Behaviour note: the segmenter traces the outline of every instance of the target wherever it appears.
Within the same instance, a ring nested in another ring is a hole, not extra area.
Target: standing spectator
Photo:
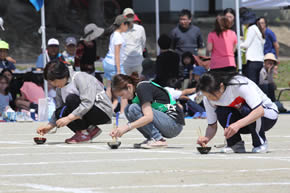
[[[130,22],[128,30],[122,34],[126,44],[124,51],[125,56],[124,67],[125,72],[128,76],[132,74],[132,72],[137,72],[140,76],[142,72],[142,62],[144,58],[143,57],[143,51],[145,47],[146,43],[146,38],[145,31],[143,27],[143,26],[133,23],[134,19],[134,12],[131,8],[127,8],[123,11],[123,15],[128,18]]]
[[[268,53],[273,53],[276,57],[277,59],[279,56],[279,44],[276,37],[275,33],[270,29],[268,27],[267,21],[265,17],[261,17],[257,19],[257,24],[259,24],[260,25],[262,30],[265,34],[265,39],[266,39],[264,47],[264,55],[266,55]]]
[[[59,41],[57,39],[53,38],[52,38],[48,40],[47,47],[46,58],[47,56],[47,61],[51,61],[62,57],[62,56],[59,52]],[[44,66],[43,61],[43,54],[40,54],[36,62],[36,70],[43,70]]]
[[[183,69],[183,79],[182,90],[188,88],[189,84],[191,84],[192,80],[192,75],[193,67],[195,63],[195,60],[191,52],[186,52],[182,54],[182,59]]]
[[[246,49],[247,70],[247,74],[248,78],[255,82],[257,84],[259,84],[259,75],[260,71],[263,66],[264,56],[264,49],[265,37],[264,33],[261,28],[256,25],[256,16],[252,12],[248,12],[249,16],[245,22],[247,29],[247,36],[246,40],[241,43],[241,47]]]
[[[163,34],[159,37],[158,42],[158,44],[160,48],[160,54],[157,58],[156,63],[156,77],[154,81],[155,82],[160,85],[164,87],[168,84],[168,80],[176,78],[177,80],[179,77],[179,63],[180,59],[178,54],[171,50],[170,49],[171,41],[170,37],[164,34]]]
[[[173,41],[173,49],[181,56],[184,52],[188,51],[194,54],[194,55],[198,55],[198,49],[204,47],[204,45],[201,33],[199,28],[198,27],[191,24],[192,20],[192,16],[190,11],[186,9],[184,9],[180,12],[179,17],[179,23],[171,32],[171,37]]]
[[[230,20],[226,18],[228,17],[222,16],[217,16],[215,24],[215,28],[213,32],[210,32],[208,36],[207,49],[211,53],[211,57],[210,70],[218,71],[222,71],[233,72],[236,70],[236,65],[235,61],[234,54],[236,47],[237,41],[237,37],[234,31],[230,30],[231,24]]]
[[[0,40],[0,68],[1,72],[2,70],[7,68],[13,71],[16,69],[15,65],[10,61],[7,60],[8,55],[9,45],[8,43],[2,40]]]
[[[274,54],[273,53],[269,53],[265,55],[264,60],[264,65],[260,72],[260,74],[259,85],[261,89],[272,101],[273,102],[275,102],[276,101],[275,96],[275,90],[276,86],[273,79],[274,67],[276,64],[277,66],[277,60]]]
[[[107,80],[106,91],[107,95],[112,99],[113,98],[111,90],[111,81],[113,76],[117,74],[125,74],[124,67],[125,56],[124,52],[126,43],[121,33],[125,32],[128,30],[129,24],[128,18],[127,18],[122,15],[118,15],[120,16],[117,16],[113,24],[115,28],[114,32],[112,33],[110,37],[109,50],[104,60],[103,61],[104,72],[104,76]],[[126,99],[121,99],[120,119],[121,118],[125,118],[124,112],[125,108],[128,104]],[[118,103],[117,99],[113,99],[113,109],[117,108]]]
[[[223,13],[225,17],[229,20],[230,24],[230,29],[234,31],[235,32],[236,32],[235,17],[235,11],[231,8],[226,8]]]
[[[68,37],[67,39],[66,37],[65,44],[65,52],[64,50],[62,54],[63,56],[65,61],[70,65],[74,66],[75,57],[77,41],[74,37]]]
[[[78,42],[77,47],[75,61],[75,66],[76,70],[80,70],[86,72],[90,74],[95,72],[95,68],[94,63],[97,59],[96,40],[97,38],[103,34],[104,30],[104,29],[99,27],[92,23],[87,25],[86,25],[84,29],[84,36],[82,37],[80,42]]]

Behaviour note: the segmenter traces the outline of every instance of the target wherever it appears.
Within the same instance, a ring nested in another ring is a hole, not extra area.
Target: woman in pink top
[[[236,47],[237,41],[237,37],[234,31],[230,30],[231,27],[231,23],[226,16],[217,16],[215,27],[214,31],[209,33],[208,37],[207,48],[208,51],[211,52],[211,57],[210,70],[213,71],[223,71],[232,72],[236,71],[236,66],[235,61],[234,54]]]

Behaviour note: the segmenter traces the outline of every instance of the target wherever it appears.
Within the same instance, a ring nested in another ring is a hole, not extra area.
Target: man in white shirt
[[[145,47],[146,43],[146,38],[145,31],[143,27],[143,26],[136,24],[133,23],[134,15],[135,14],[132,8],[127,8],[123,10],[123,15],[129,19],[130,23],[130,25],[128,31],[123,33],[122,35],[125,40],[126,44],[124,52],[126,58],[123,64],[124,64],[124,68],[126,75],[130,75],[134,72],[138,72],[139,75],[141,75],[143,68],[142,70],[143,55],[143,51]]]

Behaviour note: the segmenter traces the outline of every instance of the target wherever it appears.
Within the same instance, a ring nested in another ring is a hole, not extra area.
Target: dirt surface
[[[121,139],[122,144],[119,150],[110,150],[105,142],[110,141],[108,134],[112,125],[101,126],[103,133],[92,143],[73,145],[65,144],[63,140],[73,135],[68,128],[60,128],[56,134],[47,135],[47,143],[43,145],[35,145],[32,139],[36,136],[35,131],[36,127],[42,123],[0,123],[0,192],[19,192],[23,193],[40,192],[54,192],[91,193],[95,192],[112,193],[150,193],[199,192],[248,193],[284,193],[289,192],[290,184],[290,138],[289,115],[280,115],[277,124],[267,134],[270,152],[266,154],[221,154],[219,149],[213,148],[209,155],[202,155],[197,153],[195,144],[197,136],[196,127],[206,128],[206,120],[186,120],[186,125],[183,132],[178,137],[168,140],[169,147],[165,149],[154,150],[132,149],[132,144],[143,140],[142,136],[136,131],[128,133]],[[222,129],[219,129],[216,138],[211,142],[210,146],[224,143]],[[250,136],[244,136],[247,152],[252,149]],[[126,124],[123,119],[120,124]]]

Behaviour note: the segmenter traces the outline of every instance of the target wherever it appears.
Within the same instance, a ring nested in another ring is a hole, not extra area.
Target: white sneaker
[[[228,146],[222,149],[221,152],[224,153],[244,153],[246,152],[245,148],[244,141],[243,142],[242,140],[238,142],[234,145],[230,147],[228,147]]]
[[[253,153],[267,153],[268,151],[268,144],[266,140],[265,143],[257,147],[254,147],[252,150]]]

